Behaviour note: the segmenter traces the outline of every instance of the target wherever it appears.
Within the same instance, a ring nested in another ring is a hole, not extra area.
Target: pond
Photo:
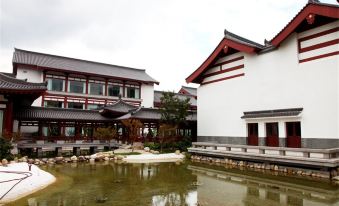
[[[281,176],[274,174],[264,174],[259,172],[249,171],[189,162],[180,163],[134,164],[106,162],[108,163],[86,164],[88,163],[69,164],[41,167],[47,171],[52,173],[58,178],[57,182],[43,190],[7,205],[16,206],[76,206],[109,205],[120,206],[153,205],[157,206],[168,205],[207,205],[211,206],[228,205],[244,205],[248,206],[281,205],[309,206],[316,205],[339,205],[339,186],[329,182],[295,177]]]

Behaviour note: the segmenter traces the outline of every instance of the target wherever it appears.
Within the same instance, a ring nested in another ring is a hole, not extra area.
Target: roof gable
[[[270,41],[273,46],[279,46],[290,34],[294,32],[301,23],[305,21],[309,21],[309,25],[310,24],[314,23],[312,21],[317,18],[317,15],[331,18],[338,19],[339,17],[339,6],[337,5],[321,3],[319,1],[311,0],[304,7],[279,33]]]
[[[211,65],[217,60],[220,55],[225,55],[229,54],[231,50],[235,50],[240,52],[249,53],[254,53],[257,51],[259,51],[265,47],[265,46],[261,45],[257,43],[247,39],[239,36],[226,30],[224,32],[225,36],[224,37],[209,57],[205,60],[201,66],[188,77],[186,78],[186,82],[189,83],[201,83],[201,78],[199,78],[204,72],[208,70]]]

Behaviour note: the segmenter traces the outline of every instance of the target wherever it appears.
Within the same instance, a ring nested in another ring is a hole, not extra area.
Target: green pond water
[[[45,170],[53,174],[58,178],[57,182],[38,192],[7,205],[16,206],[101,206],[131,206],[154,205],[158,206],[185,205],[215,206],[224,205],[245,205],[249,206],[282,205],[308,206],[321,205],[339,206],[339,186],[329,182],[295,177],[282,176],[272,173],[264,174],[260,172],[242,170],[210,165],[187,162],[183,163],[131,164],[111,163],[84,164],[70,164],[41,167]]]

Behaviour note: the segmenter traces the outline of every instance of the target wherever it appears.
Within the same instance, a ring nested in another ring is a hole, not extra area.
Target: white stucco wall
[[[141,97],[142,101],[141,106],[146,107],[153,107],[154,99],[154,86],[153,84],[151,85],[142,84],[141,87]]]
[[[245,111],[250,111],[304,107],[301,118],[291,119],[276,119],[258,120],[259,124],[259,136],[264,137],[264,122],[279,122],[280,138],[285,136],[284,122],[289,121],[301,121],[302,138],[339,138],[339,113],[338,109],[339,101],[339,86],[338,82],[339,76],[339,59],[338,55],[311,61],[303,63],[299,63],[297,41],[297,34],[293,34],[286,40],[285,40],[277,50],[268,53],[257,55],[253,55],[245,54],[245,76],[200,86],[198,89],[198,136],[220,136],[247,137],[247,122],[240,118]]]
[[[41,83],[43,82],[43,72],[40,70],[36,70],[24,68],[18,67],[17,70],[17,74],[16,78],[21,79],[27,79],[28,82]],[[41,106],[42,99],[40,96],[39,98],[35,100],[32,104],[32,106]]]

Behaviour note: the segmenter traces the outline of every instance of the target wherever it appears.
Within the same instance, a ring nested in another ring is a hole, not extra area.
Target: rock
[[[125,157],[121,155],[117,155],[116,158],[118,160],[123,160],[124,158]]]
[[[243,161],[240,161],[238,165],[238,166],[243,167],[244,165]]]
[[[32,159],[28,159],[28,161],[27,162],[31,164],[35,163],[34,162],[34,160]]]
[[[110,158],[108,157],[104,157],[105,162],[106,161],[109,161]]]
[[[146,152],[150,152],[150,148],[149,147],[145,147],[144,150]]]
[[[337,182],[339,182],[339,176],[334,176],[336,177],[332,177],[332,181],[333,180]]]
[[[300,170],[298,170],[297,173],[298,175],[302,175],[303,172]]]
[[[95,164],[95,159],[94,158],[90,158],[89,161],[89,162],[93,164],[94,162]]]
[[[71,158],[64,158],[64,162],[67,163],[71,162]]]
[[[180,150],[176,150],[175,153],[176,155],[180,155]]]
[[[143,150],[144,148],[144,146],[142,142],[135,142],[134,141],[133,146],[132,148],[136,150]]]
[[[3,166],[7,166],[8,164],[8,160],[6,159],[2,159],[2,163],[1,161],[2,165]]]
[[[61,156],[59,157],[55,157],[55,159],[54,159],[56,163],[63,163],[61,162],[65,159]]]
[[[18,160],[18,157],[15,157],[14,159],[14,163],[15,161],[17,164]]]
[[[81,162],[86,160],[84,156],[79,156],[78,158],[78,162],[79,160]]]
[[[159,151],[154,151],[153,154],[159,154]]]
[[[77,162],[78,160],[79,159],[75,156],[73,156],[69,159],[73,162]]]
[[[46,158],[42,158],[41,161],[45,163],[49,160]]]
[[[274,171],[278,171],[279,169],[280,168],[276,165],[274,165],[273,169]]]

